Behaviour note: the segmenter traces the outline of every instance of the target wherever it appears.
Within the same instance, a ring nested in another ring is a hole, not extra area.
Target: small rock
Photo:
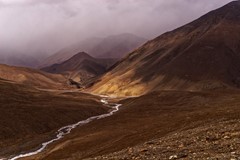
[[[230,137],[228,136],[224,136],[224,139],[230,139]]]
[[[173,155],[169,157],[170,160],[179,158],[176,156],[178,155]]]
[[[184,158],[188,157],[188,154],[186,153],[179,153],[177,157],[178,158]]]
[[[185,146],[182,144],[181,144],[177,147],[182,148]]]
[[[152,141],[150,141],[145,144],[149,145],[156,144]]]
[[[144,149],[140,150],[140,152],[147,152],[149,150],[147,149]]]

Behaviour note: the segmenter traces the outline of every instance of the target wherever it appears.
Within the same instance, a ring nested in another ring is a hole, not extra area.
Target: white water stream
[[[20,154],[8,159],[9,160],[17,160],[17,159],[31,156],[36,155],[40,153],[50,144],[61,139],[66,135],[70,133],[72,130],[73,129],[77,127],[88,123],[94,120],[96,120],[108,117],[112,115],[120,109],[118,108],[122,105],[120,104],[109,104],[108,100],[107,102],[108,97],[106,96],[100,96],[102,97],[101,102],[105,105],[112,108],[113,110],[110,112],[109,113],[96,116],[91,117],[85,120],[80,121],[77,123],[63,127],[58,130],[56,134],[56,137],[51,140],[50,140],[46,142],[42,143],[40,148],[34,151],[28,152],[29,153],[24,153]]]

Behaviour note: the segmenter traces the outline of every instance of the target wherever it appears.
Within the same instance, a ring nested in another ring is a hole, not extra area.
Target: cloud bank
[[[171,30],[191,21],[206,13],[223,5],[232,0],[156,0],[0,0],[0,55],[10,51],[19,52],[33,55],[50,54],[69,45],[90,37],[99,37],[128,32],[151,39],[167,31]]]

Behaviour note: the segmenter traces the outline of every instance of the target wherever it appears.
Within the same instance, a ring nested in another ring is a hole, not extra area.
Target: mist
[[[132,33],[139,36],[151,39],[167,31],[169,31],[193,20],[204,14],[225,4],[232,0],[144,0],[0,0],[0,55],[21,53],[38,57],[42,57],[50,55],[63,48],[76,43],[87,38],[94,37],[104,37],[110,35],[125,33]]]

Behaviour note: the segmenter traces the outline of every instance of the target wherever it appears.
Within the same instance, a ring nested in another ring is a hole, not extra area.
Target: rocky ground
[[[165,137],[147,142],[141,145],[134,147],[125,149],[119,152],[116,152],[108,155],[96,157],[91,159],[103,160],[108,159],[120,159],[124,160],[131,159],[160,159],[158,160],[168,159],[172,160],[177,159],[212,160],[240,160],[240,120],[222,121],[215,123],[184,131],[178,133],[174,133],[170,134]]]
[[[240,133],[240,100],[240,92],[232,90],[219,91],[213,92],[182,92],[174,91],[156,92],[139,97],[131,98],[116,102],[123,104],[118,112],[113,115],[113,116],[98,120],[77,128],[58,142],[48,146],[48,148],[38,155],[26,158],[26,160],[75,160],[91,158],[95,159],[161,159],[201,159],[231,159],[240,157],[239,153]]]

